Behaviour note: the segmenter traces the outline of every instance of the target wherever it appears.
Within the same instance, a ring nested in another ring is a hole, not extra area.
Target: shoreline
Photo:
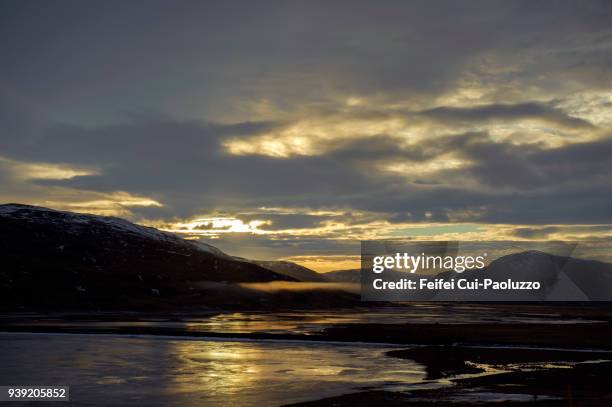
[[[333,405],[339,407],[358,407],[375,405],[420,407],[453,405],[460,407],[493,403],[497,406],[516,406],[528,404],[543,406],[566,406],[570,400],[578,406],[612,404],[612,394],[609,390],[608,378],[612,376],[612,350],[602,351],[593,349],[545,348],[512,346],[440,345],[418,345],[408,348],[404,345],[376,343],[301,340],[300,344],[315,345],[363,346],[396,348],[384,351],[384,358],[394,358],[411,360],[425,367],[426,376],[421,384],[442,384],[431,388],[416,388],[412,390],[357,390],[346,394],[285,405],[296,407],[316,407]],[[212,338],[188,336],[138,335],[122,333],[99,334],[99,332],[79,333],[74,332],[4,332],[0,334],[97,336],[106,335],[125,337],[189,340],[234,341],[238,338],[219,336]],[[271,342],[288,342],[287,340],[242,338],[238,341]]]
[[[288,341],[362,343],[399,345],[481,346],[550,347],[568,349],[612,350],[612,327],[610,323],[558,324],[525,324],[515,323],[493,324],[371,324],[360,323],[339,325],[327,327],[316,333],[308,334],[296,333],[232,332],[197,331],[179,327],[150,327],[142,326],[96,327],[44,324],[0,324],[0,332],[13,333],[115,334],[137,336],[141,335],[192,338],[232,338],[238,340],[277,340]]]
[[[363,346],[383,348],[384,354],[380,362],[385,364],[385,358],[397,358],[411,360],[425,367],[426,376],[423,383],[445,383],[434,389],[392,390],[364,390],[290,405],[304,407],[336,406],[356,407],[376,405],[420,407],[453,405],[459,407],[493,403],[499,407],[532,404],[543,406],[566,406],[570,400],[579,406],[612,404],[612,393],[609,389],[608,378],[612,376],[612,325],[607,321],[591,321],[578,324],[550,323],[473,323],[469,324],[413,323],[394,324],[350,323],[329,325],[314,333],[220,332],[190,330],[189,326],[84,326],[88,321],[67,321],[43,319],[29,323],[5,322],[0,325],[0,334],[105,335],[139,338],[157,338],[187,340],[296,343],[311,346]]]
[[[536,405],[545,407],[574,405],[579,406],[596,406],[612,404],[612,395],[609,391],[608,379],[612,374],[612,362],[609,357],[605,360],[593,361],[578,352],[570,350],[551,351],[516,349],[500,352],[493,349],[457,347],[429,347],[388,351],[387,356],[409,359],[425,365],[427,370],[427,380],[448,380],[452,385],[436,389],[404,391],[364,391],[299,403],[289,404],[284,407],[319,407],[332,405],[336,407],[362,407],[374,405],[420,407],[445,406],[451,404],[456,407],[480,405],[511,406]],[[538,363],[545,363],[540,368],[533,366]],[[487,368],[495,368],[499,370],[487,372]],[[474,364],[473,360],[479,360],[481,364]]]

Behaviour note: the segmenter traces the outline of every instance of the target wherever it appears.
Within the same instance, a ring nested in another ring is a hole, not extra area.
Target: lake
[[[0,334],[0,351],[2,363],[0,381],[4,385],[34,384],[49,385],[69,385],[72,405],[94,406],[99,405],[174,405],[178,406],[205,405],[250,405],[273,406],[342,394],[366,388],[385,389],[405,389],[411,386],[420,387],[425,375],[422,366],[412,361],[385,357],[383,352],[398,348],[382,345],[362,345],[278,342],[274,341],[215,341],[146,337],[127,337],[112,335],[35,334]]]

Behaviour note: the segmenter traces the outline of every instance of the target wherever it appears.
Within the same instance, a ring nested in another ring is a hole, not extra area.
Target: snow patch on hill
[[[197,241],[188,241],[173,233],[161,231],[152,227],[139,225],[120,218],[105,216],[69,212],[34,206],[18,204],[6,204],[0,206],[0,217],[17,219],[32,223],[48,223],[61,225],[63,229],[69,233],[76,233],[85,228],[95,231],[100,228],[109,228],[119,233],[126,233],[144,238],[184,245],[190,245],[201,251],[221,257],[230,257],[223,252],[215,247],[205,243]]]

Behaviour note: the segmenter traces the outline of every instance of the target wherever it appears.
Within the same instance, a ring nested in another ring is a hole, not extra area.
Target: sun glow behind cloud
[[[161,203],[153,199],[135,195],[122,191],[118,191],[106,194],[87,192],[83,192],[74,197],[74,201],[53,201],[49,200],[34,202],[34,204],[54,208],[59,210],[63,210],[100,215],[107,216],[132,217],[133,215],[131,208],[144,207],[163,207]]]
[[[203,236],[212,238],[216,238],[222,234],[237,233],[262,234],[266,233],[259,227],[269,224],[271,221],[261,220],[253,220],[246,222],[238,218],[226,217],[200,217],[190,220],[173,223],[160,226],[164,230],[180,234],[185,234],[191,236]]]
[[[231,155],[244,155],[255,154],[281,158],[304,155],[305,156],[323,154],[339,142],[356,138],[365,138],[383,134],[401,135],[406,129],[404,121],[395,117],[390,117],[373,119],[365,118],[336,116],[323,115],[319,116],[312,112],[313,117],[309,119],[303,119],[270,133],[266,133],[245,138],[230,138],[222,144]]]
[[[79,168],[73,165],[50,163],[28,162],[8,159],[0,156],[0,166],[6,168],[15,178],[25,180],[64,180],[73,178],[79,176],[94,175],[100,172],[94,169]]]
[[[209,215],[171,222],[157,221],[143,221],[149,225],[178,234],[196,237],[218,237],[223,234],[256,235],[266,236],[272,239],[317,238],[347,240],[385,239],[402,238],[445,240],[484,238],[488,240],[517,239],[516,230],[527,228],[534,231],[545,231],[550,238],[565,239],[569,237],[584,239],[591,238],[596,235],[601,237],[612,236],[612,230],[603,229],[594,234],[593,227],[602,228],[607,225],[571,225],[557,224],[545,225],[477,223],[461,221],[461,214],[449,214],[455,217],[455,222],[408,221],[399,222],[380,219],[384,215],[368,212],[333,210],[310,210],[302,208],[261,208],[261,211],[239,212],[232,216]],[[266,218],[266,214],[280,214],[287,215],[307,214],[323,218],[311,226],[299,228],[276,228],[274,220]],[[143,205],[149,205],[151,201],[143,200]],[[425,213],[425,219],[430,218],[431,214]],[[256,215],[259,219],[251,219]]]
[[[553,239],[570,241],[612,238],[612,230],[606,225],[545,225],[499,224],[462,222],[461,218],[468,215],[452,214],[455,219],[452,223],[424,221],[414,222],[408,220],[400,222],[381,219],[385,214],[329,208],[316,209],[283,207],[261,207],[244,213],[214,214],[172,222],[150,222],[146,224],[179,234],[186,238],[206,241],[212,239],[216,241],[233,242],[228,247],[220,246],[225,250],[249,257],[239,251],[243,245],[252,246],[257,241],[278,242],[297,254],[289,256],[276,256],[277,259],[291,261],[320,272],[359,268],[357,249],[359,240],[408,238],[418,240],[466,241],[475,240],[530,240]],[[319,221],[301,228],[282,227],[274,222],[273,215],[294,216],[316,216]],[[314,252],[308,246],[317,241],[326,242],[324,246]],[[348,245],[354,249],[347,250]]]
[[[451,155],[447,155],[422,162],[411,162],[407,161],[384,164],[382,167],[383,170],[388,171],[413,178],[417,178],[421,177],[434,175],[442,171],[457,170],[464,168],[470,165],[469,161]]]
[[[25,191],[27,198],[21,198],[17,201],[56,209],[109,216],[118,216],[129,217],[133,215],[130,208],[139,207],[163,207],[161,203],[153,199],[124,191],[103,192],[78,190],[65,187],[37,185],[37,181],[69,180],[81,176],[90,176],[100,174],[100,170],[64,164],[18,161],[0,157],[0,169],[4,169],[13,182],[20,183],[35,182]],[[44,189],[46,197],[42,199],[30,197],[31,191],[36,192]],[[5,198],[0,190],[0,198],[14,200],[16,199]]]
[[[504,104],[489,104],[482,99],[457,107],[453,104],[445,105],[431,105],[415,110],[415,106],[390,100],[385,103],[364,98],[349,98],[359,100],[358,104],[335,104],[331,100],[325,110],[304,108],[293,114],[279,111],[280,116],[270,118],[288,123],[279,128],[254,135],[226,138],[221,145],[230,155],[260,155],[277,158],[289,158],[295,156],[314,156],[328,154],[352,140],[371,139],[382,136],[392,137],[396,141],[398,149],[425,143],[432,143],[437,138],[469,132],[487,133],[493,141],[517,145],[538,144],[553,148],[598,139],[602,136],[596,127],[588,129],[589,119],[595,119],[601,123],[607,116],[596,106],[589,110],[579,110],[572,98],[567,98],[563,104],[546,99],[534,112],[520,111],[520,105]],[[482,111],[481,117],[469,110]],[[610,96],[598,96],[600,102]],[[519,108],[515,113],[511,112],[514,106]],[[497,107],[501,112],[496,112],[490,107]],[[537,107],[535,103],[524,107]],[[558,110],[553,103],[558,103]]]
[[[11,85],[0,89],[0,199],[84,212],[120,216],[176,232],[191,239],[235,240],[223,248],[234,255],[243,245],[280,258],[292,255],[330,255],[326,250],[349,241],[405,236],[431,239],[560,238],[610,237],[610,159],[612,127],[609,54],[612,49],[609,6],[595,2],[586,8],[569,2],[531,7],[521,3],[501,7],[495,2],[453,5],[453,14],[418,2],[397,2],[383,6],[355,5],[348,14],[344,6],[328,2],[301,8],[258,5],[258,10],[216,8],[213,13],[203,1],[176,10],[175,18],[160,18],[168,11],[151,3],[146,12],[108,7],[95,20],[120,22],[112,33],[102,24],[88,24],[91,14],[78,12],[84,24],[69,24],[49,37],[47,13],[6,15],[18,23],[7,26],[9,37],[22,39],[6,52],[12,63],[0,66]],[[133,20],[152,22],[146,33]],[[57,15],[72,16],[60,4]],[[97,46],[109,39],[116,47]],[[42,47],[46,52],[22,53]],[[221,43],[210,38],[230,38]]]

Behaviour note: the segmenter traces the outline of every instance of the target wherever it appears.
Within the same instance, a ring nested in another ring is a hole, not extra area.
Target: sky
[[[210,243],[232,254],[259,259],[291,259],[320,271],[355,267],[361,240],[404,237],[433,240],[516,239],[611,239],[612,231],[612,3],[603,1],[222,1],[3,1],[0,11],[0,200],[120,217]]]

